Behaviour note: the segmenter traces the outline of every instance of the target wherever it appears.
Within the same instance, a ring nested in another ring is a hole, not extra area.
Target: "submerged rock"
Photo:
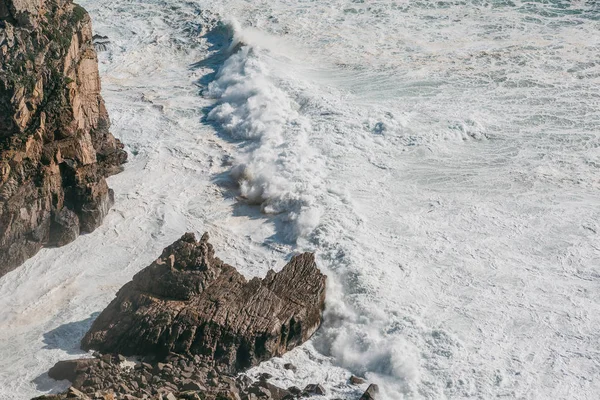
[[[81,233],[91,232],[99,226],[113,203],[113,195],[104,178],[121,170],[120,165],[126,161],[127,155],[122,145],[109,131],[109,118],[101,94],[96,52],[92,42],[92,30],[90,18],[85,10],[70,0],[0,0],[0,277],[15,268],[46,245],[58,246],[71,242]]]
[[[255,278],[248,281],[236,269],[217,258],[206,233],[198,243],[193,234],[188,233],[166,249],[156,261],[134,276],[133,280],[120,289],[116,297],[95,321],[82,341],[82,348],[99,350],[104,353],[118,353],[126,355],[152,355],[162,359],[171,352],[195,357],[205,365],[218,366],[220,371],[232,373],[243,370],[275,356],[280,356],[308,339],[319,328],[325,297],[326,277],[317,268],[313,254],[307,253],[295,256],[278,274],[270,270],[264,279]]]

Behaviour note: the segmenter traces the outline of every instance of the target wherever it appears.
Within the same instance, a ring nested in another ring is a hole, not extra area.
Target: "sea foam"
[[[219,69],[214,81],[209,84],[205,94],[216,100],[216,104],[206,118],[215,124],[233,141],[239,141],[241,150],[231,170],[231,176],[239,183],[240,195],[247,203],[260,205],[262,212],[272,215],[283,214],[284,228],[282,233],[285,239],[292,242],[311,233],[318,223],[321,212],[316,201],[317,188],[322,185],[322,163],[319,153],[309,144],[310,121],[298,112],[299,106],[290,95],[278,85],[278,78],[268,66],[270,56],[268,51],[244,42],[243,36],[235,33],[237,24],[233,23],[229,25],[234,33],[230,48],[234,52]]]

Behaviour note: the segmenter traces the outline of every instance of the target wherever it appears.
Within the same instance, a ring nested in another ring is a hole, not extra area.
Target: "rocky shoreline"
[[[271,384],[267,373],[254,380],[245,371],[271,358],[280,356],[307,341],[319,329],[325,304],[326,278],[317,267],[313,253],[295,255],[280,272],[269,271],[265,277],[248,280],[233,267],[218,259],[206,233],[199,241],[189,232],[162,252],[160,257],[120,289],[115,298],[97,318],[80,343],[83,350],[95,350],[93,357],[59,362],[47,373],[53,379],[71,381],[71,387],[64,393],[41,396],[36,399],[96,399],[279,400],[328,395],[320,383],[284,388]],[[0,0],[0,276],[10,272],[45,246],[62,246],[75,240],[79,234],[91,232],[99,226],[114,202],[114,194],[104,178],[120,171],[127,158],[122,143],[109,132],[109,118],[101,95],[96,52],[108,43],[106,37],[92,36],[91,20],[86,11],[69,0]],[[360,400],[375,399],[378,391],[376,385],[371,385]],[[350,384],[365,385],[364,379],[351,377]],[[296,370],[292,364],[286,364],[285,369]]]
[[[218,369],[204,366],[202,360],[189,358],[178,354],[171,354],[163,362],[147,361],[132,361],[122,356],[96,353],[94,358],[58,362],[49,372],[50,377],[57,380],[69,380],[73,385],[64,393],[37,397],[31,400],[58,400],[69,399],[92,400],[134,400],[145,399],[168,400],[286,400],[328,395],[322,384],[316,383],[306,385],[303,389],[293,386],[286,388],[279,387],[269,382],[271,375],[264,373],[256,380],[243,373],[235,375],[224,373]],[[377,400],[378,389],[377,385],[371,384],[359,400]],[[353,376],[350,380],[350,384],[359,385],[365,381]],[[292,364],[286,364],[287,369],[296,369]]]
[[[269,383],[269,374],[263,374],[255,381],[243,372],[247,369],[273,357],[280,356],[309,339],[320,326],[325,302],[326,278],[319,270],[311,253],[297,255],[279,272],[269,271],[264,279],[246,280],[236,269],[217,258],[207,233],[197,242],[193,234],[188,233],[164,250],[159,258],[139,273],[117,293],[116,297],[100,315],[82,340],[82,348],[97,350],[92,358],[58,362],[49,372],[51,379],[71,381],[72,385],[66,393],[38,397],[38,399],[154,399],[251,400],[264,399],[283,400],[326,395],[325,389],[317,383],[301,388],[281,388]],[[363,396],[364,400],[375,398],[377,387],[373,384]],[[352,377],[351,383],[364,384],[363,379]],[[288,363],[285,368],[295,370],[294,366]]]

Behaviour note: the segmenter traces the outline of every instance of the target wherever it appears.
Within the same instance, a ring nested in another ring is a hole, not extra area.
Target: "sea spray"
[[[300,237],[308,236],[318,224],[321,212],[317,204],[317,198],[323,177],[322,163],[317,151],[309,144],[308,133],[311,129],[310,121],[298,112],[298,105],[288,93],[278,86],[278,79],[268,66],[269,58],[268,51],[244,43],[241,35],[234,33],[229,50],[235,51],[223,64],[205,92],[207,96],[216,100],[216,104],[208,114],[207,119],[217,125],[231,140],[244,142],[231,170],[231,176],[238,182],[241,198],[251,204],[257,204],[265,214],[276,215],[281,214],[285,227],[282,233],[286,241],[294,242]],[[230,28],[235,32],[235,24]]]

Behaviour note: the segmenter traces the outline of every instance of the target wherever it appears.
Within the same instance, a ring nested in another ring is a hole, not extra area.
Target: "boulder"
[[[99,364],[100,360],[93,358],[89,359],[83,359],[60,361],[51,368],[48,373],[49,377],[56,380],[67,380],[73,383],[81,373]]]
[[[318,384],[308,384],[304,389],[303,393],[310,395],[325,395],[326,393],[325,389],[322,385]]]
[[[360,400],[374,400],[378,399],[379,387],[375,384],[371,384],[367,389],[363,395],[361,396]]]
[[[217,366],[221,372],[232,373],[246,369],[272,357],[280,356],[309,339],[319,326],[325,299],[326,277],[317,268],[314,255],[310,253],[295,255],[280,272],[269,271],[264,279],[254,278],[249,281],[234,268],[217,258],[206,233],[197,242],[193,234],[189,233],[165,249],[156,261],[134,276],[133,280],[121,288],[116,297],[95,321],[81,342],[84,350],[94,349],[102,352],[165,358],[171,352],[196,358],[206,365]]]
[[[366,380],[362,378],[358,377],[354,375],[353,374],[350,378],[350,383],[354,385],[360,385],[366,383]]]

